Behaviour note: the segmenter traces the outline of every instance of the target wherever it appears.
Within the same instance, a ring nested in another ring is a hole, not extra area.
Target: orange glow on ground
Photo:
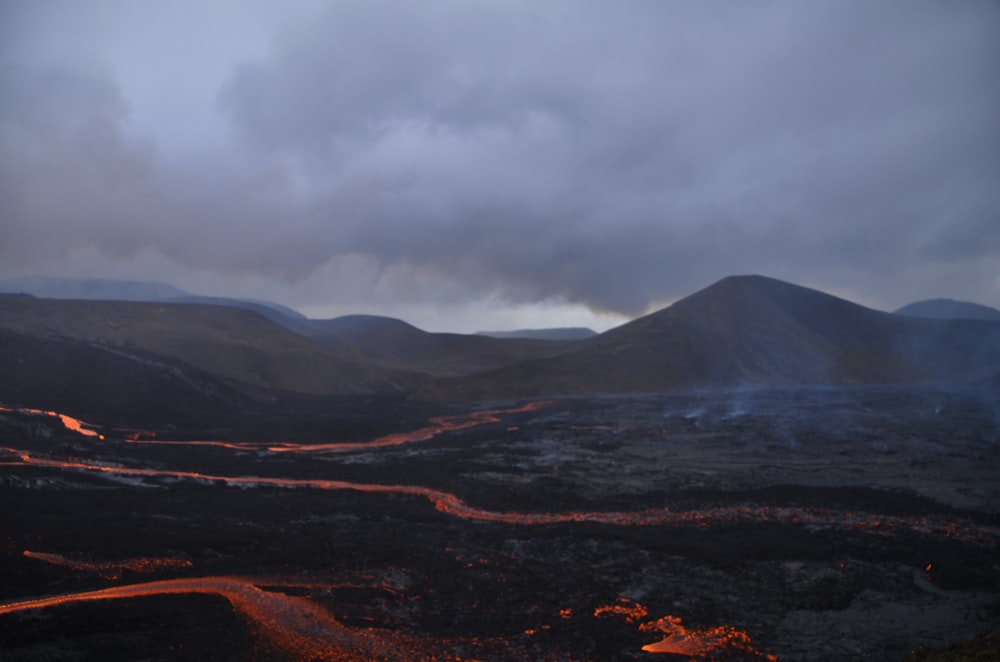
[[[53,411],[27,408],[9,408],[0,406],[0,412],[20,413],[58,418],[64,427],[69,430],[85,436],[103,439],[103,436],[92,428],[98,427],[82,421],[73,417]]]
[[[152,573],[166,569],[188,568],[193,566],[190,560],[172,557],[139,557],[126,559],[116,562],[91,562],[73,559],[60,554],[53,553],[35,552],[25,549],[23,556],[29,558],[73,569],[92,572],[105,579],[118,579],[123,572],[127,571],[144,574]]]
[[[206,474],[198,472],[111,465],[95,461],[37,456],[22,450],[0,446],[0,454],[10,454],[0,465],[38,467],[145,479],[168,478],[217,483],[246,488],[273,487],[408,495],[426,499],[440,512],[467,520],[522,525],[593,523],[617,526],[706,526],[753,522],[768,522],[809,527],[854,530],[881,536],[903,531],[975,542],[1000,542],[1000,527],[934,516],[918,517],[879,515],[856,511],[743,504],[680,511],[665,507],[633,511],[524,512],[481,509],[446,491],[425,486],[360,483],[338,480]],[[93,600],[120,599],[169,594],[201,593],[221,596],[270,640],[299,659],[332,660],[389,659],[431,659],[430,647],[441,643],[376,630],[348,629],[317,605],[303,598],[263,590],[258,586],[281,582],[257,582],[235,577],[208,577],[171,579],[0,604],[0,614]],[[683,626],[681,619],[670,615],[648,621],[648,608],[625,598],[594,609],[594,617],[621,618],[644,632],[658,632],[663,638],[641,648],[648,653],[681,655],[694,658],[718,653],[743,655],[742,659],[777,660],[754,649],[748,634],[727,625],[703,628]],[[381,448],[429,440],[440,434],[501,421],[501,415],[535,411],[551,403],[535,402],[515,408],[479,411],[468,414],[433,418],[419,430],[382,436],[368,442],[313,444],[278,442],[177,441],[155,439],[155,433],[131,429],[129,442],[142,444],[209,445],[240,451],[284,453],[324,453]],[[136,558],[98,564],[53,553],[23,551],[25,557],[78,570],[91,571],[106,579],[118,579],[124,571],[143,573],[191,567],[190,560],[170,558]],[[66,429],[88,437],[104,438],[90,424],[54,411],[0,408],[0,412],[17,412],[57,418]],[[574,617],[571,608],[558,612],[563,620]],[[539,629],[530,629],[525,634],[536,635]]]
[[[680,618],[668,615],[658,619],[638,624],[638,630],[643,631],[655,631],[665,635],[660,641],[643,646],[641,650],[650,653],[682,655],[692,658],[699,658],[713,653],[740,654],[740,659],[750,659],[768,662],[777,662],[776,656],[763,654],[752,646],[750,637],[746,633],[729,626],[720,626],[708,628],[685,628]],[[630,623],[638,622],[648,617],[648,608],[642,604],[626,598],[620,598],[614,603],[597,607],[594,612],[594,617],[619,617]]]
[[[370,493],[403,494],[426,498],[438,511],[469,520],[488,521],[522,525],[540,525],[584,522],[620,526],[705,526],[731,523],[764,522],[865,531],[885,535],[902,530],[969,541],[980,541],[1000,538],[1000,528],[929,516],[919,517],[876,515],[862,512],[746,504],[680,511],[665,507],[634,511],[594,511],[538,512],[495,511],[473,506],[452,493],[422,486],[357,483],[338,480],[216,475],[197,472],[108,465],[78,460],[60,460],[36,457],[17,449],[0,447],[0,452],[5,452],[16,458],[15,464],[143,478],[176,478],[207,482],[221,482],[232,486],[302,488],[326,490],[346,490]]]
[[[0,615],[88,601],[135,598],[174,594],[208,594],[222,596],[269,641],[297,659],[332,661],[437,659],[430,646],[416,638],[383,631],[351,630],[340,624],[323,609],[306,599],[262,590],[249,580],[236,577],[205,577],[163,580],[0,604]]]
[[[476,411],[471,413],[430,418],[428,425],[415,431],[389,434],[364,442],[320,443],[273,442],[237,442],[217,440],[172,440],[156,439],[156,432],[132,430],[126,437],[126,441],[137,444],[156,445],[209,446],[247,452],[298,453],[308,454],[346,452],[396,446],[429,440],[443,433],[462,430],[485,424],[500,422],[503,415],[532,412],[550,405],[551,401],[536,401],[514,408]]]
[[[616,603],[597,607],[594,612],[594,617],[600,617],[617,616],[624,617],[626,621],[632,623],[644,618],[648,615],[648,611],[646,607],[639,603],[634,602],[625,598],[619,598]]]
[[[745,660],[747,655],[759,659],[776,662],[778,657],[763,654],[751,645],[751,639],[747,633],[728,626],[689,629],[683,626],[680,618],[669,615],[639,626],[641,631],[658,631],[666,635],[662,640],[643,646],[641,650],[652,653],[684,655],[691,658],[700,657],[718,651],[724,651],[728,653],[740,653]]]

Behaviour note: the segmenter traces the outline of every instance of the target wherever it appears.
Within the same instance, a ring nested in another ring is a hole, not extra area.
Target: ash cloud
[[[116,84],[114,67],[88,69],[63,60],[52,66],[14,65],[9,48],[3,51],[0,257],[15,269],[66,258],[83,245],[116,260],[146,250],[204,274],[247,275],[294,283],[358,258],[384,271],[451,285],[422,297],[473,301],[488,296],[511,302],[560,300],[632,316],[731,273],[759,272],[836,291],[878,291],[885,308],[934,294],[929,285],[945,283],[966,298],[1000,304],[1000,188],[1000,97],[994,69],[1000,58],[1000,10],[990,3],[775,3],[717,6],[646,2],[461,3],[443,2],[338,2],[280,28],[265,55],[250,58],[219,81],[217,107],[233,133],[211,151],[166,160],[157,151],[156,136],[130,132],[128,91]],[[401,300],[415,287],[400,287]]]

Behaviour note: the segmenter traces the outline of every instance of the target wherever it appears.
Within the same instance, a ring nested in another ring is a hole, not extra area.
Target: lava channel
[[[412,431],[385,435],[366,442],[316,443],[277,442],[239,442],[216,440],[176,440],[158,439],[155,432],[132,431],[125,439],[128,443],[148,445],[211,446],[246,452],[298,453],[309,454],[346,452],[396,446],[417,442],[427,441],[443,433],[467,429],[481,425],[500,422],[503,415],[532,412],[550,405],[551,401],[535,401],[516,408],[483,410],[464,414],[431,418],[425,427]]]
[[[186,471],[120,466],[76,460],[60,460],[38,457],[17,449],[0,447],[0,452],[10,453],[16,460],[0,464],[23,465],[99,473],[115,476],[147,478],[175,478],[245,487],[303,488],[411,495],[426,498],[439,511],[464,519],[522,525],[539,525],[573,523],[590,523],[620,526],[703,526],[748,522],[768,522],[805,526],[816,529],[829,528],[855,530],[884,535],[903,530],[928,535],[977,542],[1000,537],[1000,528],[929,516],[919,517],[880,515],[854,511],[745,504],[681,511],[665,507],[634,511],[593,511],[537,512],[497,511],[477,507],[446,491],[422,486],[357,483],[339,480],[217,475]]]
[[[11,408],[0,406],[0,412],[17,413],[40,416],[45,416],[53,418],[58,418],[64,427],[69,430],[84,436],[105,439],[102,435],[92,428],[98,427],[97,426],[58,412],[46,410],[27,408]]]
[[[267,640],[296,659],[338,662],[353,662],[363,660],[394,660],[437,659],[440,653],[434,643],[415,637],[374,629],[353,631],[339,623],[328,613],[317,605],[304,598],[262,590],[249,580],[237,577],[213,577],[170,579],[53,596],[0,604],[0,615],[83,602],[148,597],[175,594],[208,594],[220,596],[228,600],[236,612],[253,624]]]
[[[176,557],[136,557],[114,562],[93,562],[74,559],[55,553],[37,552],[25,550],[22,556],[75,570],[92,572],[105,579],[116,580],[126,571],[143,574],[152,573],[167,569],[191,568],[192,564],[190,560]]]

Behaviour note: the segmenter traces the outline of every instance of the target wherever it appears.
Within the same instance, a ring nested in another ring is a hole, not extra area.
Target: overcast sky
[[[876,308],[892,309],[914,300],[944,296],[1000,307],[1000,7],[994,0],[729,2],[485,0],[313,1],[213,0],[209,2],[0,0],[0,278],[39,275],[164,280],[195,293],[269,298],[320,318],[363,311],[398,316],[429,330],[468,330],[585,324],[600,330],[665,305],[732,273],[761,273],[827,291]]]

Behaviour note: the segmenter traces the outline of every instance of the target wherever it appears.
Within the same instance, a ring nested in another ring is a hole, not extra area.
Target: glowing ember
[[[615,604],[601,606],[596,608],[594,614],[595,617],[620,616],[625,618],[627,622],[634,622],[644,618],[648,615],[648,611],[646,607],[640,604],[624,598],[619,598]]]

